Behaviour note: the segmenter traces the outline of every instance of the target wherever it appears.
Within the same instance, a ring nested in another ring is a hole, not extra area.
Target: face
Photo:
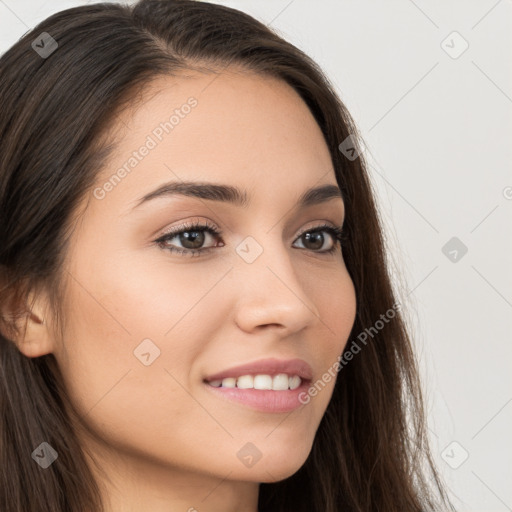
[[[301,98],[284,82],[245,73],[224,72],[218,76],[197,74],[181,78],[164,77],[150,84],[145,102],[118,120],[120,144],[87,199],[87,207],[76,223],[66,258],[69,276],[65,305],[65,337],[54,350],[72,400],[89,429],[96,448],[109,446],[117,465],[128,463],[138,471],[156,466],[186,474],[203,474],[242,481],[266,482],[284,479],[297,471],[306,460],[320,422],[332,396],[335,380],[331,379],[303,406],[308,387],[323,378],[343,351],[355,318],[356,296],[333,229],[344,224],[344,202],[335,193],[301,206],[298,200],[311,188],[337,185],[328,149],[318,126]],[[188,189],[188,194],[171,193],[173,185],[187,182],[235,187],[247,196],[244,204],[225,200],[228,194],[205,195],[205,189]],[[286,390],[237,389],[227,375],[264,375],[240,380],[241,387],[285,383]],[[258,365],[228,373],[234,367],[269,360],[278,365]],[[298,399],[297,377],[304,371],[300,384],[302,401]],[[170,185],[168,193],[151,194],[164,185]],[[298,365],[279,366],[291,360],[301,360]]]

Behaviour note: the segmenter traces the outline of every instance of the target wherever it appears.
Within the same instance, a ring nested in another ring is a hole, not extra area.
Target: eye
[[[332,254],[337,250],[338,246],[342,246],[346,239],[346,235],[342,227],[343,226],[332,226],[328,224],[324,224],[319,226],[305,230],[299,236],[297,240],[301,241],[310,247],[303,247],[322,254]],[[323,233],[327,232],[332,241],[329,248],[325,249],[324,245],[327,239]],[[323,246],[324,250],[320,250]]]
[[[179,226],[164,235],[155,241],[159,246],[174,253],[187,254],[192,256],[207,252],[214,247],[202,247],[208,237],[207,234],[214,237],[219,237],[222,233],[206,221],[203,225],[198,221],[193,223]],[[168,243],[176,238],[184,247],[177,247]]]
[[[198,222],[188,224],[176,227],[155,241],[160,247],[174,253],[192,256],[199,256],[208,252],[217,247],[225,246],[223,242],[219,244],[208,247],[203,247],[209,236],[213,238],[220,238],[222,233],[207,222],[203,224]],[[338,246],[342,246],[346,240],[346,236],[341,226],[333,226],[329,224],[325,224],[305,230],[301,233],[296,240],[307,246],[299,247],[301,249],[310,250],[315,253],[322,254],[332,254],[337,250]],[[175,239],[182,247],[170,243]],[[332,243],[327,243],[328,248],[325,248],[325,243],[330,238]],[[324,233],[328,233],[330,237],[325,237]]]

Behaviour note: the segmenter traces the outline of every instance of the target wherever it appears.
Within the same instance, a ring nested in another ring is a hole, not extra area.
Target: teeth
[[[300,377],[296,376],[292,376],[290,379],[289,383],[290,389],[294,390],[295,389],[299,387],[301,383],[301,381]]]
[[[246,375],[239,377],[236,382],[236,386],[241,389],[250,389],[254,387],[254,380],[253,376],[249,375]]]
[[[273,376],[262,374],[256,375],[244,375],[237,378],[232,377],[219,380],[210,381],[209,385],[216,387],[247,389],[270,390],[282,391],[290,389],[293,390],[299,387],[302,381],[300,377],[296,375],[290,376],[286,374],[278,374]]]
[[[289,377],[285,374],[278,374],[273,377],[272,388],[272,389],[277,390],[287,390],[289,387]]]
[[[256,375],[254,378],[254,389],[265,390],[272,390],[273,388],[273,379],[271,376],[267,375]]]
[[[236,378],[226,378],[222,380],[222,387],[232,388],[236,387]]]

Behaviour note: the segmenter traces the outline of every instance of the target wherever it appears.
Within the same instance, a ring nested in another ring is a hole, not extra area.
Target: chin
[[[290,477],[298,471],[303,466],[309,455],[309,451],[286,453],[283,450],[274,452],[271,456],[264,457],[253,466],[253,467],[243,471],[239,471],[240,480],[246,480],[255,481],[263,483],[271,483],[280,481]]]
[[[263,468],[260,472],[258,476],[257,481],[261,483],[273,483],[281,481],[287,479],[293,475],[301,468],[303,464],[292,465],[284,465],[278,466],[274,468]]]

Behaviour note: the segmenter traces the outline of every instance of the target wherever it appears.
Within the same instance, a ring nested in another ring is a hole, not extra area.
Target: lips
[[[269,358],[256,361],[227,369],[217,373],[207,376],[204,380],[208,382],[220,380],[227,378],[237,378],[244,375],[268,375],[273,376],[279,374],[286,374],[290,376],[297,375],[303,380],[308,381],[312,380],[313,372],[311,366],[305,361],[301,359],[280,360],[275,358]]]

